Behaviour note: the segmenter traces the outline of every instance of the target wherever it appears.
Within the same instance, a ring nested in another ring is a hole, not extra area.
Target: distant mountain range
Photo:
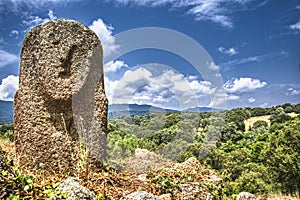
[[[169,109],[165,109],[148,105],[129,104],[113,104],[108,106],[108,117],[109,119],[114,118],[121,116],[141,116],[150,113],[170,112],[180,112],[177,110]]]
[[[144,115],[150,113],[169,112],[215,112],[220,111],[219,109],[207,107],[200,107],[190,108],[182,111],[173,109],[164,109],[162,108],[149,105],[128,104],[113,104],[108,106],[108,118],[112,119],[121,116],[139,116]]]
[[[220,109],[209,107],[197,107],[193,108],[190,108],[182,111],[185,112],[217,112],[222,110]]]
[[[190,108],[182,111],[173,109],[164,109],[162,108],[149,105],[127,104],[113,104],[108,106],[108,118],[110,119],[122,116],[139,116],[144,115],[150,113],[171,112],[214,112],[219,111],[218,109],[207,107],[202,107]],[[0,124],[4,124],[13,122],[13,106],[14,108],[13,102],[9,101],[1,101],[0,99]]]

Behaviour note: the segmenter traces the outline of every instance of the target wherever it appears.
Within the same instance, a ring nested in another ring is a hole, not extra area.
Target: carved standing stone
[[[15,140],[17,157],[22,168],[54,172],[67,172],[74,171],[79,161],[79,156],[83,147],[92,163],[105,159],[106,130],[107,122],[107,100],[104,89],[103,68],[103,53],[101,44],[96,34],[87,27],[75,21],[61,19],[47,22],[31,29],[27,34],[24,40],[21,55],[19,88],[15,95]]]

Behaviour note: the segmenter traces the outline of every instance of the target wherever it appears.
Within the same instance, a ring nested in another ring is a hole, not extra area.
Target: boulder
[[[58,189],[62,192],[67,194],[67,195],[66,199],[69,200],[97,200],[96,195],[91,191],[85,187],[80,184],[75,178],[70,177],[70,178],[67,179],[63,181],[59,184]],[[56,197],[52,199],[57,199],[60,197]]]
[[[131,157],[128,158],[120,164],[123,167],[120,169],[128,172],[132,172],[139,173],[139,174],[151,171],[158,171],[170,166],[174,165],[175,164],[171,161],[161,156],[149,151],[146,149],[137,148],[136,150],[135,148],[135,154]]]
[[[16,154],[20,167],[30,171],[67,172],[74,171],[79,161],[79,154],[83,151],[88,154],[90,164],[105,159],[106,149],[107,106],[108,102],[104,90],[103,66],[102,61],[103,57],[102,46],[96,34],[83,24],[70,20],[60,19],[46,22],[31,29],[27,34],[24,40],[21,53],[19,88],[15,95],[14,119],[15,125],[15,138]]]
[[[121,198],[121,200],[158,200],[160,199],[155,196],[147,192],[143,191],[136,191],[138,192],[134,192],[126,196]]]

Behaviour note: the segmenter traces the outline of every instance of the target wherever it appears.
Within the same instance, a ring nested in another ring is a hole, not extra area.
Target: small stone
[[[138,192],[134,192],[126,196],[121,198],[121,200],[158,200],[160,199],[155,196],[147,192],[143,191],[136,191]]]
[[[95,194],[94,193],[83,186],[74,178],[71,177],[63,181],[59,184],[58,189],[62,192],[67,194],[67,200],[83,200],[81,199],[90,200],[95,200],[97,199]],[[59,199],[59,197],[57,197],[53,199]]]
[[[138,180],[145,182],[147,179],[147,174],[141,174],[138,176]]]

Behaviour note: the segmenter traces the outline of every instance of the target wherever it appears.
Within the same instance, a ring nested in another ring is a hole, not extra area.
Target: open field
[[[245,125],[245,131],[249,131],[249,130],[253,125],[255,122],[260,120],[265,121],[268,123],[268,127],[269,125],[270,127],[271,123],[269,119],[271,115],[266,115],[262,116],[252,117],[244,121]]]
[[[268,123],[268,127],[269,126],[271,125],[271,121],[269,119],[271,115],[266,115],[262,116],[252,117],[244,121],[245,125],[245,131],[249,131],[249,130],[253,125],[256,121],[260,120],[265,121]],[[292,117],[295,117],[299,114],[297,114],[293,112],[291,113],[286,114]]]

